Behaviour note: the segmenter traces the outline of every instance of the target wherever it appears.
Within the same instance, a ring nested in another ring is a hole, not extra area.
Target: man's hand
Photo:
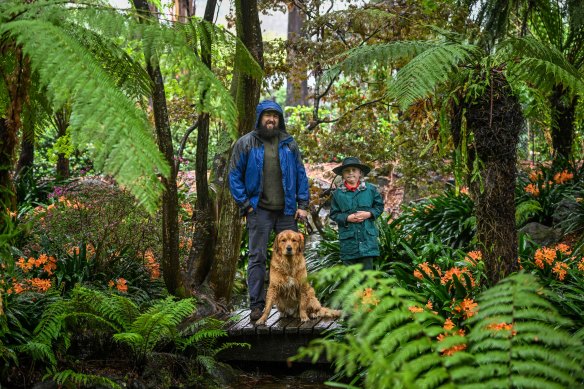
[[[307,210],[297,209],[295,215],[295,219],[305,221],[307,220]]]
[[[360,223],[364,221],[372,216],[371,212],[365,211],[358,211],[348,216],[347,221],[353,223]]]

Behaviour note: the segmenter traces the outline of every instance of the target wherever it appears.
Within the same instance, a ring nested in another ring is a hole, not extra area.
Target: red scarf
[[[355,186],[351,186],[346,182],[348,181],[344,181],[344,186],[345,186],[347,190],[354,192],[359,186],[359,181]]]

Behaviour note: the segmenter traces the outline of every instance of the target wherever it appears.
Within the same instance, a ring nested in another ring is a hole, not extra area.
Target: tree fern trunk
[[[178,198],[176,180],[177,174],[174,161],[174,152],[170,127],[163,80],[158,61],[149,52],[145,52],[146,64],[147,71],[153,83],[152,102],[158,146],[170,167],[170,173],[167,179],[162,177],[164,191],[162,201],[162,241],[163,245],[162,260],[162,268],[165,285],[170,294],[176,294],[180,285],[179,258]],[[148,2],[141,0],[132,0],[136,9],[151,20],[156,19],[150,12]]]
[[[54,120],[57,130],[57,139],[66,136],[66,131],[69,126],[69,122],[70,114],[65,108],[55,114]],[[58,159],[56,165],[56,172],[57,180],[63,180],[69,178],[70,174],[70,162],[64,153],[58,153]]]
[[[241,242],[242,222],[238,209],[229,193],[228,186],[228,165],[223,163],[224,168],[223,172],[218,172],[218,177],[222,177],[222,187],[218,194],[219,205],[218,238],[209,280],[209,284],[213,290],[216,298],[228,301],[231,295],[239,254],[239,250]],[[238,133],[242,135],[254,129],[255,109],[259,101],[261,81],[240,73],[237,62],[231,90],[237,104],[239,115]],[[236,0],[236,24],[237,34],[258,63],[263,67],[263,45],[256,0],[244,1]],[[225,155],[226,161],[230,160],[229,155]]]
[[[482,250],[487,278],[491,284],[495,284],[501,279],[518,269],[517,260],[517,237],[515,221],[515,205],[516,153],[519,133],[523,125],[523,119],[520,106],[503,75],[494,71],[485,94],[467,107],[467,128],[474,133],[476,154],[480,164],[479,170],[480,180],[475,180],[472,186],[475,202],[475,209],[477,221],[477,237]]]
[[[576,105],[577,101],[576,98],[569,98],[564,88],[557,86],[554,91],[550,99],[551,109],[551,127],[552,141],[554,156],[554,165],[560,165],[564,164],[571,158],[572,149],[572,145],[574,137],[574,125]]]
[[[197,135],[196,160],[196,181],[197,195],[195,211],[193,215],[194,232],[192,239],[192,245],[188,260],[188,274],[190,278],[189,283],[196,287],[200,286],[208,277],[213,259],[213,251],[217,238],[215,213],[213,211],[213,204],[210,195],[207,175],[208,165],[207,166],[209,135],[209,114],[202,113],[199,123]],[[211,41],[208,35],[201,38],[207,40],[207,44],[202,47],[201,55],[203,63],[211,70],[212,60],[210,49]],[[209,0],[206,5],[204,16],[205,21],[212,23],[215,14],[216,0]]]

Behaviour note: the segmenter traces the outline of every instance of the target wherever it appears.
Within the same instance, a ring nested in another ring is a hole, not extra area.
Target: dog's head
[[[289,256],[294,256],[302,253],[304,249],[304,237],[302,233],[297,232],[290,230],[285,230],[278,234],[275,240],[274,245],[274,252],[280,255]]]

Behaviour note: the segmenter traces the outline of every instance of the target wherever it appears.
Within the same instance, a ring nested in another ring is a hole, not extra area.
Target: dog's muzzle
[[[292,248],[291,246],[287,246],[286,249],[286,255],[292,255],[293,253]]]

